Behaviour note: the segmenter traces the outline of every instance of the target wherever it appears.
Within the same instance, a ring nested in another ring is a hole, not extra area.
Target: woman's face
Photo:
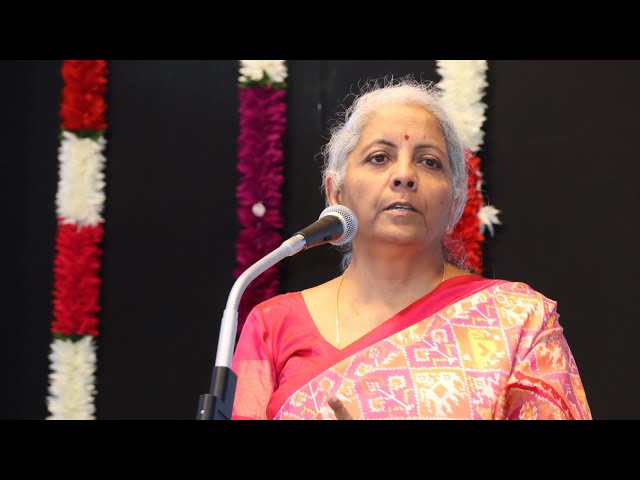
[[[454,211],[452,173],[445,142],[438,122],[429,111],[419,106],[390,104],[380,108],[364,127],[360,140],[347,160],[346,174],[341,188],[337,191],[328,181],[327,192],[332,204],[342,204],[350,208],[358,218],[359,226],[353,245],[364,242],[423,245],[426,249],[439,248]]]

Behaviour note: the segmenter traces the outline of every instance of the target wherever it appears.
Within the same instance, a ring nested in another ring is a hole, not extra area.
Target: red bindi
[[[409,138],[409,135],[405,135],[404,138],[405,140],[409,140],[410,136]]]

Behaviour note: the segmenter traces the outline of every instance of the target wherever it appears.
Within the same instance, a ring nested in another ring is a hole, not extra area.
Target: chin
[[[399,245],[425,245],[427,241],[423,235],[410,234],[406,232],[399,232],[395,233],[388,233],[382,236],[383,241]]]

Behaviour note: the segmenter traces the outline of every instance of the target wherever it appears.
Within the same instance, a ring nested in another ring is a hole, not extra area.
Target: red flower
[[[98,275],[100,264],[99,260],[102,252],[98,246],[103,236],[103,225],[80,227],[74,224],[62,224],[63,218],[59,218],[56,238],[54,268],[53,314],[54,318],[51,329],[51,333],[61,333],[65,335],[98,335],[98,322],[97,313],[100,308],[98,304],[101,280]]]
[[[481,160],[476,156],[472,156],[468,153],[467,167],[468,169],[468,183],[467,202],[462,216],[455,228],[451,236],[454,241],[448,243],[451,247],[454,258],[460,253],[454,244],[455,240],[461,241],[467,256],[465,267],[470,269],[479,274],[483,272],[482,263],[482,243],[485,239],[484,235],[480,233],[480,221],[477,215],[483,203],[481,193],[476,189],[479,179],[480,166]]]
[[[79,130],[91,130],[102,131],[106,129],[105,113],[107,106],[104,96],[106,91],[107,79],[107,62],[103,60],[67,60],[63,62],[62,74],[65,85],[62,94],[61,116],[63,129],[78,131]]]

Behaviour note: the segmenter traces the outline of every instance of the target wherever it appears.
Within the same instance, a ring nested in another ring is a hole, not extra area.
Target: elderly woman
[[[277,296],[255,307],[246,321],[231,366],[238,376],[233,419],[516,419],[521,418],[588,419],[591,415],[579,373],[556,314],[556,303],[522,283],[483,278],[459,268],[464,262],[448,250],[448,237],[465,209],[467,181],[464,148],[434,88],[406,79],[380,88],[374,87],[355,101],[325,147],[324,184],[328,205],[344,205],[355,213],[360,227],[343,262],[344,274],[312,289]]]

